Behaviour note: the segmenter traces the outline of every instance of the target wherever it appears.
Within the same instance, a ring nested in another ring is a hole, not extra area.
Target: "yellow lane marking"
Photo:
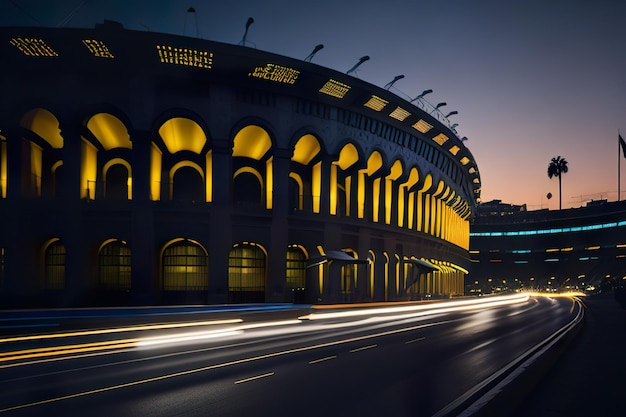
[[[234,384],[238,384],[247,382],[274,375],[274,372],[270,372],[268,373],[251,377],[240,380],[234,382]]]
[[[360,351],[377,347],[377,344],[372,344],[374,345],[370,345],[353,349],[348,352],[353,353]]]
[[[310,364],[314,364],[322,362],[329,360],[335,359],[336,357],[337,356],[334,355],[330,356],[314,360],[309,361],[308,363]]]

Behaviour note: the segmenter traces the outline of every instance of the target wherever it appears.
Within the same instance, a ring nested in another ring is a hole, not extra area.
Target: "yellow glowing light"
[[[322,93],[338,98],[343,98],[348,91],[352,88],[348,85],[340,82],[333,79],[329,79],[319,91]]]
[[[206,185],[206,202],[212,202],[212,183],[213,185],[212,177],[213,167],[212,150],[209,150],[206,155],[205,161],[206,167],[206,171],[205,175],[206,175],[205,181]]]
[[[445,134],[441,133],[432,138],[432,140],[439,144],[441,146],[449,139]]]
[[[82,137],[81,154],[80,198],[86,198],[90,200],[95,200],[96,196],[97,165],[97,148],[83,138]]]
[[[200,51],[192,49],[171,47],[166,45],[157,45],[156,47],[161,62],[171,64],[189,66],[206,69],[210,69],[212,67],[213,53],[206,51]]]
[[[335,162],[343,171],[349,168],[355,163],[359,160],[359,156],[358,152],[356,148],[352,143],[349,143],[344,146],[340,152],[339,159]]]
[[[55,149],[59,149],[63,148],[63,138],[60,133],[59,123],[56,117],[51,113],[44,109],[38,108],[30,111],[25,114],[20,121],[20,126],[33,132],[46,141]]]
[[[87,124],[87,127],[103,146],[105,150],[117,148],[133,149],[127,129],[119,119],[112,115],[107,113],[99,113],[90,118]]]
[[[390,113],[389,116],[400,121],[404,121],[405,119],[411,115],[411,113],[404,109],[398,106],[395,110]]]
[[[172,154],[184,150],[193,152],[197,154],[201,154],[203,148],[207,141],[206,135],[200,126],[194,120],[180,117],[167,120],[159,129],[159,134],[163,140],[168,150]]]
[[[90,39],[86,39],[82,41],[82,42],[93,55],[97,57],[108,58],[112,59],[114,56],[109,50],[105,43],[102,41]]]
[[[36,190],[37,196],[41,196],[41,189],[42,167],[42,161],[43,151],[41,147],[30,141],[30,162],[31,176]]]
[[[388,101],[381,98],[375,95],[372,95],[370,99],[363,105],[376,111],[381,111],[388,103]]]
[[[460,163],[463,165],[467,165],[470,161],[471,160],[467,157],[463,157],[462,159],[461,157]]]
[[[316,137],[310,134],[306,134],[301,137],[295,145],[292,160],[299,163],[303,165],[308,165],[311,161],[314,158],[318,155],[321,149],[319,142]]]
[[[266,195],[266,209],[272,209],[273,205],[273,157],[270,157],[266,162],[266,189],[265,187]]]
[[[4,137],[0,136],[0,198],[6,198],[7,186],[7,152],[6,141]]]
[[[158,147],[152,142],[151,150],[150,163],[150,183],[151,201],[159,201],[161,198],[161,191],[162,159],[162,153]]]
[[[272,142],[268,133],[261,127],[255,125],[251,125],[243,128],[237,133],[233,141],[233,157],[246,157],[258,160],[262,159],[272,146]]]
[[[321,203],[321,173],[322,163],[321,161],[313,166],[311,179],[311,183],[313,203],[313,213],[320,213]]]
[[[10,43],[18,49],[24,54],[28,56],[44,57],[55,57],[59,54],[51,48],[43,39],[29,38],[11,38]]]
[[[411,126],[414,128],[424,134],[431,130],[433,127],[432,125],[421,119],[420,120]]]
[[[593,245],[595,246],[590,246],[585,248],[585,250],[590,251],[598,250],[602,247],[599,245]]]
[[[298,70],[272,63],[268,63],[263,67],[257,67],[247,76],[268,80],[274,82],[294,85],[297,80],[300,73]]]
[[[458,155],[456,154],[460,151],[460,147],[456,145],[453,145],[449,150],[450,153],[454,155]]]

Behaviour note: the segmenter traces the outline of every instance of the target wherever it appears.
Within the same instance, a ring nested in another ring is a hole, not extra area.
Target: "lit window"
[[[12,38],[10,43],[17,48],[23,53],[28,56],[35,56],[39,57],[42,56],[55,57],[59,54],[51,48],[45,41],[41,39],[27,38]]]
[[[167,247],[163,253],[162,258],[162,275],[163,279],[162,288],[166,291],[199,291],[208,289],[208,257],[202,247],[196,243],[186,240],[181,240]]]
[[[458,155],[456,154],[460,151],[460,147],[456,145],[453,145],[449,150],[450,153],[454,155]]]
[[[412,127],[422,133],[427,133],[433,126],[423,120],[420,119],[419,121],[415,123]]]
[[[467,165],[470,161],[471,160],[467,157],[463,157],[460,161],[461,164],[463,165]]]
[[[104,42],[97,40],[92,40],[86,39],[82,41],[82,42],[94,56],[98,57],[107,58],[115,58],[113,56]]]
[[[441,133],[431,139],[440,145],[442,146],[448,139],[448,138],[445,134]]]
[[[98,262],[98,281],[100,289],[116,291],[130,291],[131,287],[131,252],[129,247],[121,241],[114,241],[107,244],[100,250]]]
[[[390,117],[391,117],[400,121],[404,121],[407,117],[411,115],[411,113],[405,110],[400,107],[397,107],[391,114],[390,112]]]
[[[207,69],[212,68],[212,64],[213,52],[201,51],[184,48],[179,48],[163,45],[156,45],[160,60],[163,63],[196,67]]]
[[[381,111],[388,103],[388,101],[381,98],[375,95],[371,95],[373,96],[363,105],[366,107],[368,107],[376,111]]]
[[[280,83],[291,84],[295,84],[296,81],[300,73],[300,71],[287,67],[271,63],[267,63],[264,67],[257,67],[250,73],[248,75],[255,78],[258,78]]]
[[[351,87],[345,84],[335,80],[329,79],[319,91],[322,93],[335,97],[339,98],[343,98],[348,91],[349,91]]]

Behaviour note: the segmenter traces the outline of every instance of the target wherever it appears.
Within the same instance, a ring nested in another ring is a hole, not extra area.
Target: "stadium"
[[[0,107],[0,307],[58,307],[181,304],[254,303],[319,303],[393,301],[462,295],[471,261],[469,254],[470,219],[480,199],[480,177],[475,159],[446,117],[421,97],[409,100],[343,72],[241,45],[220,43],[197,38],[130,30],[108,20],[92,29],[0,27],[0,51],[4,57]]]

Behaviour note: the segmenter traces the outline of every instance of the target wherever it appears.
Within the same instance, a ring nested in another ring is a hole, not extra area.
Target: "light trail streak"
[[[302,352],[359,341],[426,328],[449,323],[451,321],[441,321],[441,322],[421,324],[414,326],[350,338],[280,351],[270,353],[216,364],[158,376],[150,378],[133,381],[125,383],[77,393],[30,403],[22,404],[0,409],[0,413],[8,412],[52,403],[96,394],[164,380],[189,375],[240,364]]]
[[[408,305],[397,307],[389,307],[371,308],[359,310],[348,310],[335,312],[313,313],[300,317],[300,319],[316,320],[334,318],[344,318],[378,314],[399,313],[421,312],[421,314],[431,314],[452,312],[493,307],[497,306],[508,305],[526,302],[531,296],[527,293],[523,293],[510,296],[505,296],[491,297],[484,299],[475,299],[424,305]]]
[[[244,321],[241,319],[226,319],[222,320],[217,320],[197,322],[192,322],[174,323],[150,325],[122,327],[116,328],[91,330],[62,333],[54,333],[37,335],[19,336],[10,338],[0,339],[0,343],[5,343],[26,341],[52,339],[70,337],[87,336],[116,333],[137,331],[156,330],[191,327],[196,326],[202,326],[239,323]]]

